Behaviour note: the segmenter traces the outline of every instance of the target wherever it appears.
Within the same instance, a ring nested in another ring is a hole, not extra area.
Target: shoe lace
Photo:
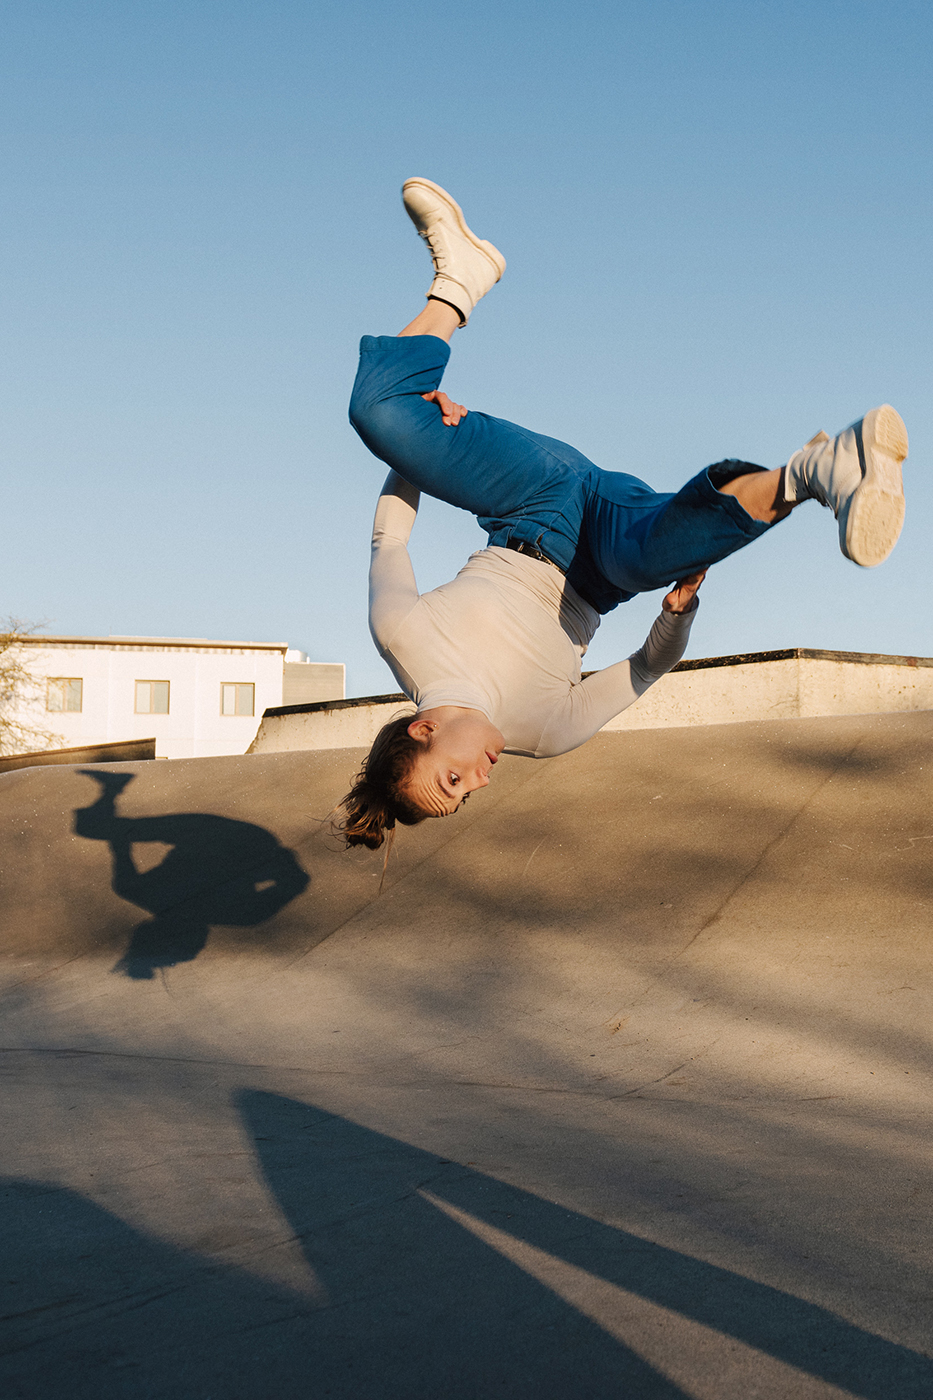
[[[435,271],[439,276],[445,272],[448,260],[442,246],[433,242],[432,238],[436,227],[432,227],[419,232],[420,236],[426,243],[430,252]]]

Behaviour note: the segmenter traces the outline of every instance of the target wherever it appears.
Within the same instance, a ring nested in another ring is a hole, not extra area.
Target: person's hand
[[[697,592],[705,577],[707,570],[689,575],[676,583],[674,587],[664,598],[662,602],[662,608],[664,612],[680,615],[690,610]]]
[[[435,390],[421,395],[426,401],[435,403],[441,412],[443,424],[450,426],[457,426],[461,418],[467,416],[468,411],[464,406],[453,403],[443,391]]]

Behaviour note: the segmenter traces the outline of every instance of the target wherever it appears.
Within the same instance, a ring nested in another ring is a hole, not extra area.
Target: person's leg
[[[582,515],[585,484],[596,467],[569,445],[471,409],[456,427],[445,425],[438,407],[421,396],[438,389],[450,352],[442,336],[404,333],[397,337],[363,337],[360,364],[350,406],[350,422],[373,453],[418,489],[477,516],[495,544],[512,537],[534,543],[546,535],[555,537],[543,547],[565,568],[575,552]],[[448,307],[431,301],[412,326],[428,324],[449,331]]]
[[[466,224],[459,206],[446,191],[427,179],[406,180],[402,193],[406,209],[431,254],[435,272],[425,308],[394,338],[365,336],[350,408],[351,422],[371,451],[419,489],[476,515],[498,544],[513,538],[532,543],[550,530],[557,531],[554,546],[568,561],[573,554],[582,513],[582,481],[594,465],[567,445],[473,411],[454,424],[423,396],[437,391],[449,354],[448,344],[455,329],[465,324],[477,301],[489,291],[505,269],[505,259],[492,244],[475,236]]]
[[[501,277],[507,265],[500,251],[490,241],[479,238],[466,224],[461,208],[447,191],[424,177],[416,177],[405,181],[402,192],[405,209],[431,254],[434,273],[428,296],[449,306],[456,311],[459,325],[466,325],[472,310]]]
[[[786,467],[743,474],[717,488],[722,494],[734,496],[752,519],[770,525],[784,519],[799,502],[786,500],[784,482]]]
[[[506,266],[500,251],[471,232],[456,201],[433,182],[419,178],[406,181],[402,191],[405,207],[431,254],[435,273],[424,310],[396,337],[364,337],[350,409],[351,423],[372,452],[420,490],[476,515],[494,545],[516,540],[535,545],[564,567],[573,559],[582,518],[585,481],[596,468],[570,446],[474,411],[454,421],[423,397],[437,391],[449,354],[448,344],[458,326],[465,325],[474,306],[498,280]]]
[[[436,405],[421,396],[438,388],[450,353],[446,341],[456,327],[457,313],[443,303],[431,301],[399,337],[365,337],[350,409],[351,422],[371,451],[419,489],[477,516],[494,545],[520,539],[542,550],[564,568],[573,587],[603,613],[635,593],[664,586],[741,548],[792,509],[780,496],[780,474],[736,462],[718,474],[716,487],[703,474],[676,496],[657,492],[634,476],[601,471],[569,445],[473,410],[455,427],[446,426]]]
[[[461,324],[459,313],[450,304],[433,299],[429,299],[424,309],[399,333],[399,337],[408,337],[424,335],[434,336],[449,343],[455,330],[459,328]]]
[[[749,520],[761,531],[782,520],[803,500],[814,499],[832,510],[838,521],[840,546],[847,558],[864,567],[874,567],[888,557],[898,538],[904,518],[904,500],[901,468],[908,451],[907,430],[899,414],[889,405],[881,405],[831,439],[821,431],[782,468],[768,472],[761,470],[739,471],[733,463],[710,469],[708,476],[718,498],[731,497],[743,508],[742,516],[732,516],[731,529],[738,532],[731,546],[723,515],[706,512],[704,545],[720,558],[745,544]],[[677,494],[666,525],[676,522],[682,493]]]
[[[783,469],[772,471],[732,459],[713,466],[698,474],[677,493],[649,494],[632,489],[632,479],[616,473],[598,472],[586,508],[584,536],[591,560],[600,574],[619,591],[622,600],[637,593],[669,587],[672,582],[712,566],[753,541],[789,514],[792,504],[783,499]]]
[[[770,472],[747,463],[725,462],[708,469],[656,508],[632,501],[623,478],[619,486],[611,474],[601,474],[586,514],[586,535],[598,566],[615,586],[631,592],[659,588],[719,561],[763,534],[805,499],[815,499],[837,515],[842,553],[865,568],[883,562],[896,543],[905,513],[901,469],[909,447],[904,422],[890,405],[882,405],[832,439],[821,431],[782,468]]]

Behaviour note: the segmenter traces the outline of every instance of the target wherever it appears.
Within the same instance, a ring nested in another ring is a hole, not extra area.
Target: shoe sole
[[[908,439],[906,427],[899,414],[888,404],[868,413],[855,430],[863,479],[851,497],[845,521],[840,520],[842,552],[861,567],[875,567],[889,556],[901,533],[905,512],[901,465],[908,453]]]
[[[405,181],[402,187],[403,202],[408,189],[421,188],[430,191],[445,205],[452,215],[461,234],[478,250],[485,254],[497,269],[497,281],[501,278],[506,268],[506,260],[494,245],[486,240],[479,239],[467,225],[460,207],[447,191],[432,181],[421,177],[415,177]]]

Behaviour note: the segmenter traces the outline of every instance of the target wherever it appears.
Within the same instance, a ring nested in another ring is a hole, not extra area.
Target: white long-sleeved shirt
[[[420,493],[392,471],[377,504],[372,543],[369,614],[372,637],[401,688],[422,711],[445,704],[481,711],[504,734],[506,752],[543,759],[577,748],[644,692],[683,657],[696,609],[682,616],[661,612],[643,646],[629,658],[581,679],[581,661],[600,622],[599,614],[579,596],[555,567],[511,550],[493,546],[476,552],[452,581],[428,593],[419,595],[407,546],[417,512]]]

